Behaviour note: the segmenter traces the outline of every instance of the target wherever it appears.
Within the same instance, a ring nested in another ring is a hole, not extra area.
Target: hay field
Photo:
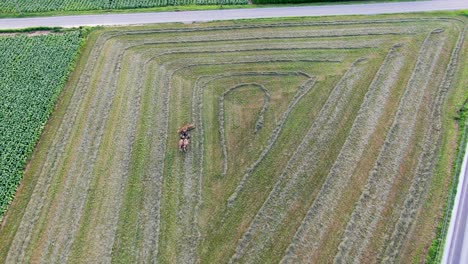
[[[92,263],[96,262],[133,263],[139,262],[186,263],[371,263],[416,262],[424,258],[435,232],[447,193],[458,132],[453,118],[463,99],[467,70],[466,20],[462,16],[420,15],[264,20],[166,25],[99,29],[94,31],[31,160],[18,193],[0,228],[0,261],[8,263]],[[188,153],[182,153],[177,150],[177,128],[187,121],[196,125]]]

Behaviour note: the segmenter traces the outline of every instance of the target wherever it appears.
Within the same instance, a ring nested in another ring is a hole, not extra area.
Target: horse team
[[[179,134],[179,144],[178,142],[179,150],[185,152],[186,152],[189,144],[190,143],[190,139],[191,137],[189,131],[195,128],[196,127],[192,124],[186,124],[177,130],[177,131]]]

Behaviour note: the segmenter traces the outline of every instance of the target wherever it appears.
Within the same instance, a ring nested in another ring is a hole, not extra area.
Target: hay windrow
[[[387,136],[378,158],[369,176],[368,182],[363,192],[349,221],[337,254],[335,258],[335,263],[352,262],[358,263],[363,250],[367,246],[373,231],[379,219],[393,182],[409,145],[409,142],[414,132],[416,117],[414,113],[418,112],[421,106],[421,100],[427,86],[429,79],[427,78],[433,71],[441,51],[440,41],[443,40],[443,34],[436,31],[431,31],[423,43],[420,50],[417,62],[400,103],[398,110],[391,128]],[[352,241],[360,241],[359,244]]]
[[[437,150],[440,146],[442,130],[442,114],[443,104],[446,100],[447,94],[453,82],[453,77],[457,68],[460,50],[464,42],[465,38],[466,30],[461,31],[456,44],[452,52],[450,60],[443,79],[437,92],[437,96],[433,105],[430,119],[432,123],[427,129],[423,143],[423,151],[418,160],[418,165],[416,169],[416,173],[407,196],[405,200],[403,209],[397,222],[393,230],[394,230],[387,247],[383,255],[383,262],[387,263],[391,263],[395,262],[397,258],[409,229],[413,222],[428,187],[428,183],[431,179],[431,175],[436,164]]]
[[[339,202],[342,194],[347,186],[358,163],[369,142],[370,138],[376,129],[383,112],[391,90],[395,84],[396,78],[400,72],[404,62],[404,56],[398,51],[399,47],[392,47],[386,57],[370,86],[369,90],[351,129],[348,137],[339,155],[317,197],[307,213],[288,248],[282,261],[284,263],[290,263],[298,261],[304,261],[307,257],[307,253],[312,253],[316,252],[325,232],[333,210]],[[303,252],[299,260],[297,251]]]

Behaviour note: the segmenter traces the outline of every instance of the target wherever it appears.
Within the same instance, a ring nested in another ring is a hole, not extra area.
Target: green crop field
[[[36,13],[52,11],[71,11],[94,10],[129,9],[171,6],[197,5],[244,5],[248,4],[248,0],[2,0],[0,3],[0,14],[21,14]]]
[[[3,220],[0,231],[0,262],[11,263],[130,263],[149,262],[172,263],[410,263],[423,261],[433,240],[447,197],[459,133],[455,117],[464,100],[468,74],[466,17],[447,14],[252,20],[136,27],[113,27],[93,31],[25,172],[21,187]],[[177,128],[188,121],[196,126],[187,154],[177,150]]]
[[[0,36],[0,118],[0,219],[12,199],[21,178],[26,161],[31,154],[36,143],[62,89],[70,71],[82,39],[80,31],[76,30],[70,32],[37,36]]]

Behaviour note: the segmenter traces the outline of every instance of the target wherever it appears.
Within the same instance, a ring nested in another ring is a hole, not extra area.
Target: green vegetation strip
[[[132,1],[114,0],[34,0],[23,0],[19,1],[15,0],[5,0],[0,3],[0,14],[12,14],[33,13],[53,11],[72,11],[95,10],[129,9],[158,7],[196,5],[244,5],[249,2],[246,0],[136,0]]]
[[[82,42],[84,31],[75,30],[62,33],[53,33],[37,36],[16,35],[8,37],[0,37],[0,64],[3,68],[0,72],[0,196],[0,218],[2,217],[12,199],[22,177],[25,165],[39,137],[71,70],[78,53],[79,48]]]

